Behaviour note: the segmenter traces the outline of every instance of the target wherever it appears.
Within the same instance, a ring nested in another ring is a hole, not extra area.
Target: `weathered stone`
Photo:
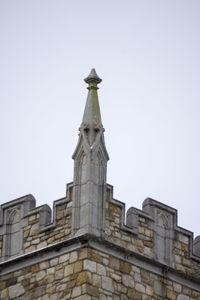
[[[84,270],[87,270],[91,272],[96,272],[96,262],[94,262],[91,260],[85,259],[83,265]]]
[[[52,267],[47,269],[47,274],[54,274],[55,272],[55,267]]]
[[[1,298],[0,299],[9,298],[8,297],[8,288],[4,289],[0,292],[0,294]]]
[[[177,300],[190,300],[189,297],[190,296],[182,295],[178,295]]]
[[[173,284],[174,291],[179,294],[180,294],[182,289],[181,285],[175,282]]]
[[[172,300],[176,300],[177,296],[177,294],[173,291],[168,289],[167,291],[167,295],[168,299]]]
[[[84,259],[88,257],[88,249],[86,248],[84,248],[80,250],[78,254],[79,255],[79,259]]]
[[[146,288],[146,294],[152,296],[154,295],[154,290],[152,286],[147,285]]]
[[[111,278],[104,276],[102,278],[102,288],[111,292],[114,292],[113,282]]]
[[[90,283],[91,281],[91,276],[89,272],[85,271],[80,273],[79,272],[77,279],[77,284],[80,285],[84,284],[85,283]]]
[[[99,290],[98,288],[88,284],[85,284],[83,290],[82,288],[82,292],[91,296],[93,296],[92,299],[97,299],[95,298],[93,297],[97,297],[98,300],[99,294]]]
[[[65,233],[65,235],[70,235],[71,233],[71,228],[66,228]]]
[[[76,300],[91,300],[91,296],[87,295],[84,295],[77,297]]]
[[[119,260],[119,259],[112,257],[111,256],[109,263],[109,265],[112,269],[119,270],[120,265]]]
[[[43,284],[47,284],[51,283],[55,280],[55,276],[53,275],[47,275],[43,280]]]
[[[34,236],[38,235],[39,229],[39,224],[37,223],[33,225],[32,224],[30,231],[30,236]]]
[[[131,276],[127,275],[122,275],[122,282],[126,287],[130,287],[133,288],[134,286],[134,280]]]
[[[97,275],[98,274],[93,274],[92,279],[92,283],[94,286],[101,287],[101,276]]]
[[[142,300],[151,300],[151,297],[147,295],[142,295]]]
[[[55,237],[54,236],[52,237],[47,240],[48,244],[50,244],[54,242],[55,241]]]
[[[69,263],[73,263],[73,262],[77,261],[78,255],[76,251],[75,252],[71,252],[69,256]]]
[[[82,271],[83,265],[82,261],[77,261],[74,265],[74,272],[77,273]]]
[[[118,282],[119,284],[121,281],[121,276],[119,276],[119,275],[114,273],[110,273],[111,278],[115,280],[114,281]]]
[[[97,264],[97,274],[105,276],[106,274],[106,269],[103,265],[99,264]]]
[[[55,280],[60,279],[64,278],[63,277],[63,269],[56,271],[55,274]]]
[[[71,265],[67,265],[65,268],[64,272],[64,276],[68,276],[72,274],[73,274],[74,266],[74,264],[69,264]]]
[[[33,298],[33,291],[29,292],[25,292],[27,293],[23,296],[23,300],[32,300]]]
[[[107,299],[106,295],[102,294],[99,295],[99,300],[107,300]]]
[[[142,300],[142,294],[138,293],[135,289],[130,289],[129,287],[128,292],[128,294],[127,294],[130,299],[138,300]]]
[[[58,299],[57,296],[58,298],[57,294],[52,295],[50,296],[50,300],[57,300]]]
[[[69,254],[68,253],[59,257],[59,264],[66,262],[69,260]]]
[[[40,242],[38,246],[37,244],[37,249],[43,248],[47,246],[47,241],[45,241],[47,240]]]
[[[49,300],[50,298],[50,296],[48,295],[44,295],[42,298],[42,300]]]
[[[166,296],[166,287],[164,283],[163,285],[163,283],[159,281],[155,281],[154,284],[154,291],[156,295],[164,297]]]
[[[121,261],[120,262],[120,271],[123,273],[129,274],[131,270],[131,265],[125,262]]]
[[[102,256],[101,256],[97,254],[92,251],[90,251],[88,257],[89,258],[93,261],[98,262],[96,263],[101,263],[102,261]]]
[[[67,286],[67,284],[61,284],[57,286],[56,290],[57,292],[66,290]],[[74,282],[73,285],[74,287]],[[72,287],[71,285],[70,287]],[[72,283],[72,282],[71,281],[71,283]]]
[[[22,285],[20,284],[16,284],[14,285],[9,287],[8,290],[9,295],[9,299],[11,299],[21,296],[25,293],[25,291]]]
[[[42,262],[39,266],[40,270],[43,270],[49,268],[49,262]]]
[[[137,282],[141,283],[141,275],[137,273],[135,273],[134,276],[134,280]]]
[[[52,267],[57,265],[58,263],[58,258],[57,258],[50,260],[50,266],[52,266]]]
[[[185,244],[188,244],[188,237],[182,234],[179,234],[178,237],[179,241]]]
[[[24,230],[24,238],[28,237],[30,233],[30,230],[28,229],[26,230]]]
[[[141,293],[145,293],[145,289],[144,285],[140,284],[141,283],[136,283],[135,286],[136,291],[140,292]]]
[[[27,253],[35,250],[36,248],[37,247],[33,245],[25,249],[25,253]]]
[[[81,288],[82,287],[78,286],[74,288],[73,287],[72,293],[71,297],[72,295],[72,298],[77,297],[81,295]]]
[[[44,270],[39,272],[36,274],[36,281],[40,281],[41,280],[46,276],[46,272]]]
[[[37,239],[33,240],[32,240],[31,244],[34,245],[35,245],[39,244],[40,240],[38,237]]]

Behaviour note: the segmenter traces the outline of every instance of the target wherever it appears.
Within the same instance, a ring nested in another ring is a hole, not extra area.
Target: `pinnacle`
[[[83,121],[82,123],[89,125],[92,127],[97,126],[94,124],[101,124],[101,116],[99,104],[97,89],[98,89],[97,84],[101,82],[102,81],[98,76],[95,70],[96,69],[92,69],[89,75],[85,80],[86,83],[88,83],[88,94],[85,108],[84,112]]]

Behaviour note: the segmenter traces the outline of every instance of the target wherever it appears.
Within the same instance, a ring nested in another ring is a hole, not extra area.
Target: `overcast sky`
[[[86,84],[83,80],[93,67],[104,81],[100,84],[99,97],[107,149],[110,156],[108,166],[107,183],[114,185],[114,197],[126,203],[126,210],[131,206],[141,208],[144,199],[150,197],[178,209],[178,224],[198,235],[200,231],[200,70],[200,0],[194,0],[108,0],[97,1],[93,0],[0,0],[0,134],[1,138],[0,157],[0,204],[31,193],[35,196],[38,205],[47,203],[52,207],[53,201],[65,196],[65,185],[73,180],[73,161],[71,157],[76,146],[87,94]]]

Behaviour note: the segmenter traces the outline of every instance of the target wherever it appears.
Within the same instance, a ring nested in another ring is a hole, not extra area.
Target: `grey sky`
[[[110,157],[108,165],[108,183],[114,185],[114,197],[126,203],[126,208],[133,206],[141,209],[142,201],[148,196],[178,209],[179,225],[199,235],[200,189],[200,100],[200,0],[188,0],[104,1],[36,0],[22,1],[0,0],[0,134],[1,138],[0,159],[0,178],[1,182],[0,195],[0,204],[30,193],[34,195],[38,204],[47,203],[52,206],[52,201],[65,196],[65,184],[73,180],[73,162],[71,157],[78,139],[78,130],[82,117],[87,94],[86,85],[83,80],[89,73],[91,68],[95,67],[98,75],[104,80],[100,85],[99,96],[103,123],[106,130],[105,134],[106,144]]]

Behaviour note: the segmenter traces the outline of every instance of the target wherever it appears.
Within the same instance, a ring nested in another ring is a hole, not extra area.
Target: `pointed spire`
[[[81,128],[88,132],[88,136],[90,147],[94,143],[94,139],[95,137],[94,133],[100,131],[100,128],[103,128],[102,125],[100,109],[97,90],[98,89],[97,84],[101,82],[102,81],[97,74],[95,70],[96,69],[92,69],[89,75],[85,80],[86,83],[88,83],[88,93],[87,100],[82,121]]]
[[[107,168],[107,162],[109,158],[104,141],[104,129],[102,124],[97,89],[98,89],[97,85],[102,81],[98,76],[94,68],[92,69],[90,74],[85,80],[88,85],[88,94],[85,108],[82,122],[80,128],[79,140],[77,146],[73,155],[74,163],[73,199],[72,202],[72,230],[73,234],[78,235],[85,233],[95,234],[100,237],[103,233],[104,221],[103,214],[105,203],[106,174]]]

